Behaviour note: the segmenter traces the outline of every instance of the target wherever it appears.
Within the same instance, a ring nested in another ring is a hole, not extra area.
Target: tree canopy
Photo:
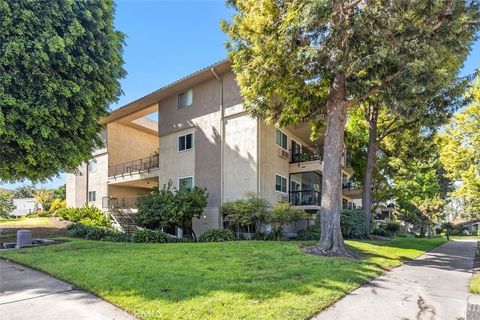
[[[410,1],[406,0],[380,1],[264,0],[232,0],[228,2],[238,11],[230,23],[223,22],[223,28],[230,38],[227,47],[240,88],[246,110],[252,114],[280,126],[285,126],[301,122],[311,122],[313,136],[318,135],[320,126],[326,123],[326,133],[324,149],[321,220],[322,228],[320,249],[327,254],[347,254],[340,230],[341,193],[340,162],[343,148],[344,130],[348,109],[376,96],[385,100],[390,108],[406,118],[416,114],[418,105],[424,105],[441,90],[452,82],[469,51],[479,25],[479,1]]]
[[[59,173],[73,170],[81,163],[89,158],[94,148],[102,143],[99,134],[103,128],[98,124],[99,118],[107,114],[109,104],[115,101],[121,92],[119,79],[124,77],[122,50],[124,35],[114,29],[114,5],[112,0],[76,1],[0,1],[0,14],[1,18],[0,37],[0,179],[10,181],[28,179],[33,181],[44,180]]]
[[[439,141],[440,155],[440,159],[447,172],[447,176],[456,182],[452,197],[457,200],[461,207],[460,215],[464,218],[480,218],[480,79],[477,77],[476,86],[467,94],[471,99],[471,104],[466,108],[453,117],[449,124],[446,125]]]

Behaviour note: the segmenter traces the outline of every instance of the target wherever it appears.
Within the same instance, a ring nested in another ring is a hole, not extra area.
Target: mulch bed
[[[319,245],[304,245],[299,248],[303,251],[308,254],[327,257],[334,257],[350,259],[354,259],[356,260],[364,258],[364,255],[357,251],[351,248],[346,248],[347,252],[347,254],[346,255],[334,253],[322,250]]]

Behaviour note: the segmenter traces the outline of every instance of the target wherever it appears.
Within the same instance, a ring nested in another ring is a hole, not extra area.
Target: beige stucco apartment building
[[[117,206],[134,208],[138,198],[172,180],[176,188],[195,186],[207,187],[209,195],[208,205],[202,218],[194,220],[194,230],[198,234],[210,228],[221,228],[222,220],[218,213],[218,207],[224,201],[241,198],[247,193],[255,193],[273,203],[285,201],[311,212],[319,211],[322,167],[323,138],[313,142],[309,140],[310,128],[306,124],[280,129],[249,116],[242,107],[242,99],[229,61],[225,60],[203,69],[155,91],[114,111],[100,121],[105,129],[105,148],[96,150],[88,165],[81,166],[76,174],[67,174],[67,206],[78,207],[88,203],[107,211],[113,201]],[[356,190],[345,188],[343,200],[345,207],[352,207]],[[342,162],[343,177],[346,182],[352,173],[344,156]]]

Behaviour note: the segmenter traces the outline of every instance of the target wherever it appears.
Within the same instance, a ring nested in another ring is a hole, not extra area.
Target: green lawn
[[[45,217],[35,217],[31,218],[23,217],[18,219],[12,218],[7,219],[3,218],[0,218],[0,228],[15,228],[20,227],[24,228],[35,227],[49,227],[53,226],[53,225],[49,219]]]
[[[370,242],[348,241],[349,245],[365,254],[364,260],[356,260],[318,257],[305,254],[299,250],[300,242],[277,242],[243,241],[220,243],[139,244],[131,243],[113,243],[71,239],[67,242],[59,245],[1,252],[0,256],[14,260],[40,269],[94,293],[144,319],[307,319],[384,270],[401,264],[403,260],[415,257],[432,248],[445,242],[444,238],[423,239],[399,238],[389,242]]]

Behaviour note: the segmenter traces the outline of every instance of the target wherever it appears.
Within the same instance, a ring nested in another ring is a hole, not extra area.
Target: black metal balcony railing
[[[320,196],[320,192],[315,190],[304,190],[300,191],[290,191],[289,194],[289,201],[291,205],[298,206],[312,205],[316,205],[320,206],[320,202],[321,198]]]
[[[145,196],[133,196],[129,197],[120,198],[112,197],[103,197],[102,200],[102,207],[105,208],[111,209],[115,208],[116,209],[120,208],[121,209],[133,209],[137,208],[139,200]]]
[[[108,176],[112,177],[120,175],[129,174],[147,171],[147,172],[151,170],[159,167],[159,155],[154,155],[152,156],[127,162],[110,166],[109,165]]]
[[[354,181],[349,180],[345,180],[343,181],[342,182],[342,189],[347,190],[355,190],[360,189],[362,188],[361,184],[353,182]]]
[[[291,163],[297,163],[320,160],[321,162],[323,159],[323,150],[321,146],[302,146],[301,150],[290,150],[291,155]]]

